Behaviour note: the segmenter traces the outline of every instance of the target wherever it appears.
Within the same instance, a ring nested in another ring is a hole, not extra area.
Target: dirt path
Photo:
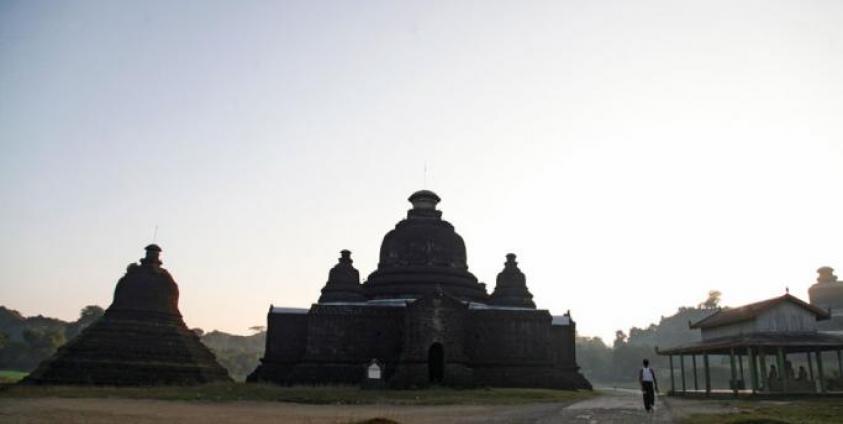
[[[342,424],[374,417],[386,417],[404,424],[483,423],[533,423],[537,424],[560,423],[600,424],[607,423],[672,423],[677,409],[712,412],[719,408],[696,403],[682,404],[689,401],[672,400],[667,403],[657,402],[656,413],[647,415],[640,404],[640,394],[634,391],[610,391],[596,398],[569,405],[559,404],[538,404],[503,406],[466,405],[446,406],[340,405],[313,405],[266,402],[241,402],[217,403],[116,399],[77,399],[55,398],[23,399],[8,398],[0,399],[0,423],[115,423],[126,424],[171,422],[205,424],[221,422],[230,423],[275,423]]]

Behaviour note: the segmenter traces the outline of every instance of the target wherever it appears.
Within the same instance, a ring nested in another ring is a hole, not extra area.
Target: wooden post
[[[761,378],[761,385],[765,390],[769,390],[768,383],[768,374],[766,358],[766,354],[763,350],[763,348],[759,348],[760,361],[761,373],[760,372]]]
[[[816,351],[817,367],[817,374],[819,382],[819,387],[820,393],[825,393],[825,386],[823,368],[822,355],[822,351]]]
[[[736,380],[736,372],[735,355],[734,348],[730,348],[730,363],[731,379],[731,383],[734,395],[736,398],[738,395],[738,386]]]
[[[744,388],[745,388],[744,378],[744,374],[743,355],[739,352],[737,356],[738,363],[739,367],[739,381]]]
[[[781,382],[782,388],[782,392],[787,392],[787,376],[785,370],[785,357],[783,348],[779,347],[777,350],[778,372],[779,378]]]
[[[670,376],[671,380],[671,393],[674,394],[675,392],[674,368],[673,363],[673,355],[669,355]]]
[[[814,380],[814,376],[813,363],[811,352],[806,352],[807,362],[810,380]]]
[[[680,364],[681,370],[680,375],[681,373],[682,391],[684,395],[686,392],[686,385],[685,370],[684,355],[680,355]]]
[[[704,352],[703,356],[704,366],[705,388],[706,396],[710,395],[711,389],[710,371],[708,354]]]
[[[697,367],[696,354],[695,354],[693,355],[692,356],[693,378],[694,382],[694,390],[695,392],[699,391],[698,382],[697,371]]]
[[[756,362],[756,355],[752,348],[748,346],[747,351],[747,356],[750,362],[751,383],[752,393],[756,394],[758,387],[758,376]]]

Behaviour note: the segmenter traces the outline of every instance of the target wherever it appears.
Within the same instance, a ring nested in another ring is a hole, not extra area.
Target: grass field
[[[14,383],[24,378],[28,374],[25,372],[4,370],[0,370],[0,383]]]
[[[681,421],[684,424],[775,424],[786,423],[798,424],[843,423],[843,399],[835,399],[788,401],[776,401],[738,402],[734,405],[739,409],[739,413],[725,414],[700,414],[692,415]]]
[[[402,405],[452,405],[465,404],[488,405],[506,405],[545,402],[571,402],[593,397],[596,393],[585,391],[567,391],[543,389],[515,389],[499,388],[462,390],[443,388],[434,388],[423,390],[362,390],[355,386],[300,387],[283,387],[267,384],[224,383],[199,386],[123,387],[29,386],[9,385],[0,389],[0,398],[26,398],[49,397],[72,398],[112,398],[223,402],[236,401],[270,401],[315,404],[379,404]]]

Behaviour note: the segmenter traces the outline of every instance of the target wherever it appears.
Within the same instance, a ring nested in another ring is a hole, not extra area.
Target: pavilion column
[[[747,356],[750,362],[751,383],[752,393],[756,394],[758,387],[758,377],[757,368],[756,355],[752,348],[748,346],[747,351]]]
[[[782,388],[782,392],[787,392],[787,376],[785,370],[785,356],[783,348],[779,347],[777,350],[778,374],[781,384]]]
[[[744,364],[743,355],[739,352],[737,355],[737,359],[739,367],[739,380],[741,384],[745,387],[744,370]]]
[[[819,387],[820,393],[825,393],[825,386],[823,368],[822,356],[822,352],[818,350],[816,351],[817,367],[817,374],[819,382]]]
[[[695,392],[699,391],[698,382],[697,371],[697,367],[696,354],[695,354],[693,355],[692,356],[693,378],[694,384],[694,390]]]
[[[709,364],[709,358],[707,353],[704,353],[703,356],[704,368],[705,388],[706,396],[710,395],[711,389],[710,371]]]
[[[768,375],[766,358],[766,354],[763,349],[764,348],[759,348],[760,361],[761,373],[760,372],[761,378],[761,385],[765,390],[769,390],[767,378]]]
[[[673,359],[673,355],[669,355],[670,376],[671,382],[671,393],[675,393],[675,385],[674,372]]]
[[[738,386],[736,380],[736,372],[735,355],[734,348],[731,348],[729,353],[730,357],[731,384],[735,398],[738,396]]]
[[[843,377],[843,351],[838,349],[837,354],[838,366],[838,370],[839,376]]]
[[[814,376],[813,363],[811,352],[806,352],[807,362],[810,380],[814,380]]]
[[[682,391],[684,395],[686,392],[686,385],[685,370],[684,355],[680,355],[680,364],[681,370],[680,375],[681,373]]]

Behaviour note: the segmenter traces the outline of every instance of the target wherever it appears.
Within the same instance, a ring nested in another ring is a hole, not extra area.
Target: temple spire
[[[505,306],[535,308],[535,304],[532,300],[532,295],[527,288],[525,276],[518,267],[515,254],[510,253],[506,255],[506,260],[503,271],[498,274],[495,289],[490,299],[490,304],[498,306]]]
[[[343,249],[340,253],[341,254],[337,264],[329,271],[329,278],[318,301],[320,303],[343,302],[362,302],[367,300],[362,293],[362,288],[360,284],[358,270],[352,266],[351,251]]]

